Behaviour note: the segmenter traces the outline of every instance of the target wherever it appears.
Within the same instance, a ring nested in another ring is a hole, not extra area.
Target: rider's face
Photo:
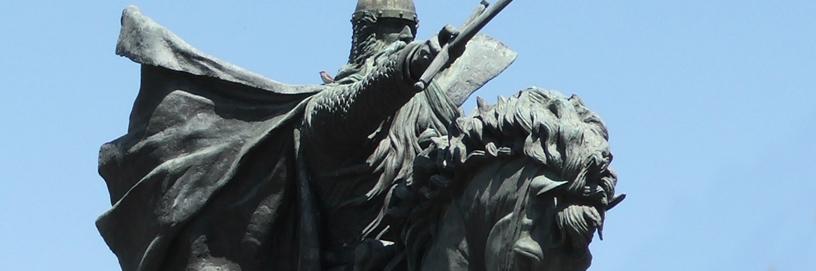
[[[407,20],[386,18],[384,18],[377,21],[375,28],[377,39],[389,44],[399,40],[407,43],[411,42],[415,39],[416,29],[415,23]]]

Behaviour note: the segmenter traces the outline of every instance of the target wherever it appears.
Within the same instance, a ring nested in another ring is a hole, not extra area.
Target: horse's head
[[[601,237],[605,213],[623,198],[615,196],[616,175],[609,167],[612,157],[609,150],[607,130],[598,116],[587,109],[577,97],[566,98],[560,94],[536,89],[528,89],[508,99],[502,99],[494,106],[479,105],[479,110],[475,116],[459,119],[450,129],[447,137],[433,139],[427,151],[416,160],[413,185],[434,201],[430,206],[452,205],[463,206],[464,225],[490,224],[478,228],[490,230],[483,233],[485,240],[472,240],[474,229],[470,229],[469,253],[484,253],[484,260],[471,260],[485,265],[487,270],[496,270],[511,266],[517,270],[586,270],[591,260],[588,247],[596,231]],[[446,207],[440,212],[450,212],[451,207]]]

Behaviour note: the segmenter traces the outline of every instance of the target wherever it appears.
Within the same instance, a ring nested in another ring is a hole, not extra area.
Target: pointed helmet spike
[[[418,23],[418,19],[415,6],[413,0],[358,0],[357,6],[353,15],[353,21],[363,16],[367,13],[373,14],[378,18],[389,18],[402,19]]]

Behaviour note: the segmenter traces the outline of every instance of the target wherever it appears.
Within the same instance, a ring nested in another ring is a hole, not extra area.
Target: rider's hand
[[[431,63],[436,56],[442,49],[445,45],[454,40],[459,33],[453,26],[448,25],[442,28],[437,36],[426,41],[421,45],[413,55],[412,59],[410,59],[410,73],[417,79],[421,76]],[[451,52],[450,60],[447,64],[451,63],[463,53],[461,52]]]

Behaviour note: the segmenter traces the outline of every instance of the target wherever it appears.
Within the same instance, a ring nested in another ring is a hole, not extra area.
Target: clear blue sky
[[[608,124],[620,180],[619,189],[630,197],[608,216],[605,241],[592,243],[596,261],[591,270],[725,270],[790,271],[816,270],[816,182],[814,161],[816,120],[816,1],[701,0],[667,1],[517,0],[485,30],[519,52],[517,64],[477,93],[491,101],[532,85],[580,95]],[[0,256],[3,270],[117,270],[118,264],[94,228],[94,219],[110,206],[105,186],[96,172],[98,146],[125,133],[130,108],[138,89],[139,65],[114,55],[121,9],[132,3],[141,7],[142,11],[205,52],[285,83],[319,83],[319,70],[336,71],[347,56],[350,33],[349,17],[355,1],[27,1],[9,0],[0,6],[0,122],[4,127],[0,137]],[[446,23],[459,24],[479,1],[416,1],[422,21],[420,37],[427,38]]]

